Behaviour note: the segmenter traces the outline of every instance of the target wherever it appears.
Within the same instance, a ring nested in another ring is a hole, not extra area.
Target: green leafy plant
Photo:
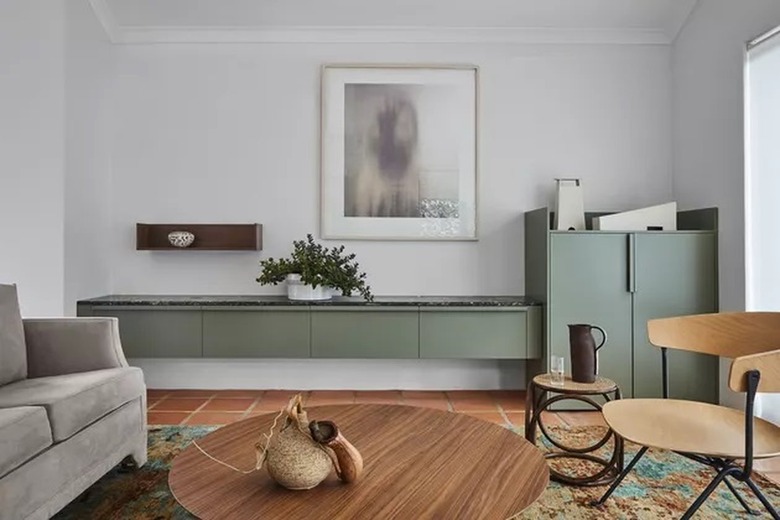
[[[355,253],[345,254],[345,246],[327,248],[315,242],[312,235],[308,234],[305,240],[298,240],[293,242],[293,251],[289,258],[269,258],[261,261],[262,272],[256,281],[263,285],[271,284],[276,285],[284,281],[288,274],[300,274],[302,283],[313,287],[326,286],[339,290],[344,296],[350,296],[355,292],[361,294],[366,301],[373,301],[373,296],[365,280],[367,275],[359,270],[359,265],[355,260]]]

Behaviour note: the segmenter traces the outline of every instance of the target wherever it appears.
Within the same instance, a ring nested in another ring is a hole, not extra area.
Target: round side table
[[[594,474],[580,477],[564,474],[550,467],[550,478],[565,484],[583,486],[597,486],[612,482],[623,469],[623,439],[609,429],[602,438],[590,446],[580,447],[568,446],[551,436],[542,420],[542,412],[547,411],[554,404],[561,401],[572,400],[583,402],[601,412],[602,406],[591,397],[601,395],[606,401],[621,399],[621,393],[617,384],[607,378],[597,377],[593,384],[573,382],[569,376],[565,378],[563,385],[553,383],[550,373],[534,376],[528,387],[525,414],[525,436],[528,441],[535,445],[537,425],[546,440],[562,451],[547,453],[545,459],[562,458],[585,460],[601,465],[603,468]],[[592,454],[608,443],[612,439],[615,446],[610,460]]]

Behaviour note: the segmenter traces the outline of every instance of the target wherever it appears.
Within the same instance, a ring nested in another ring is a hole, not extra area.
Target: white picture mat
[[[321,215],[321,234],[323,238],[426,240],[436,239],[453,240],[476,240],[477,97],[476,68],[409,68],[349,67],[328,66],[323,68],[322,86]],[[459,130],[458,162],[460,211],[458,219],[434,218],[402,218],[344,217],[345,193],[344,184],[345,150],[345,89],[347,84],[361,84],[442,85],[457,89],[459,102],[457,107],[453,107],[452,120]],[[442,229],[449,230],[442,235]]]

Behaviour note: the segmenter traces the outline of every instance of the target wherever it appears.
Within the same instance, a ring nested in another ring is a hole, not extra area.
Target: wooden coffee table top
[[[391,405],[340,405],[307,408],[310,420],[332,420],[362,454],[365,464],[361,480],[351,484],[341,483],[333,472],[324,483],[309,491],[291,491],[278,486],[263,469],[249,474],[238,473],[210,459],[194,446],[190,446],[174,459],[169,476],[170,489],[181,506],[204,520],[248,519],[418,519],[431,518],[506,519],[522,511],[538,499],[548,485],[549,471],[542,453],[519,435],[497,425],[464,415],[423,408]],[[268,432],[276,413],[247,419],[223,427],[196,442],[213,457],[244,470],[253,469],[255,462],[254,445],[262,432]]]

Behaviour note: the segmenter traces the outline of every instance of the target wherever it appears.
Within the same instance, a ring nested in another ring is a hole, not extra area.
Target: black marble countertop
[[[78,301],[78,304],[114,306],[277,306],[374,306],[467,307],[524,307],[540,305],[538,301],[525,296],[375,296],[374,302],[367,302],[360,297],[335,297],[330,300],[320,301],[294,301],[279,295],[108,295]]]

